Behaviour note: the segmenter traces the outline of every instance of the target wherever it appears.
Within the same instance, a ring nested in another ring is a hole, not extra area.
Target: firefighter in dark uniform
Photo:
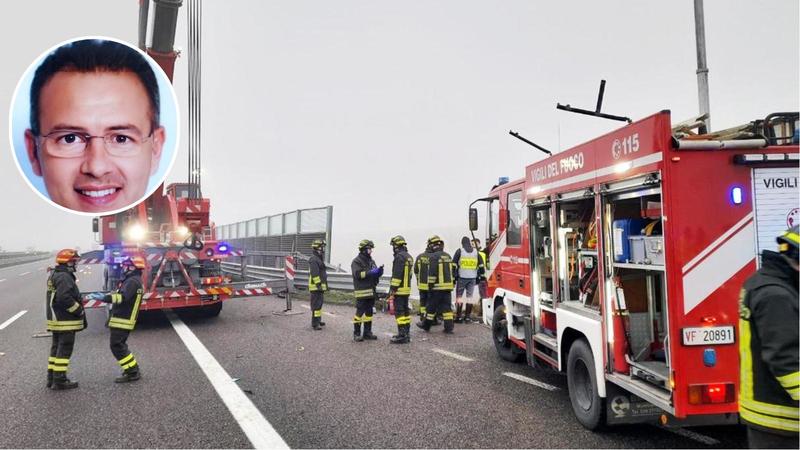
[[[359,253],[353,260],[351,266],[356,304],[356,311],[353,320],[354,330],[353,335],[354,341],[359,342],[366,340],[376,340],[377,338],[372,332],[372,324],[376,293],[376,288],[384,271],[383,266],[377,267],[371,256],[374,244],[371,240],[363,239],[358,246]],[[362,333],[362,323],[363,325],[363,336]]]
[[[46,308],[47,330],[52,332],[52,342],[48,362],[48,368],[47,387],[58,390],[78,388],[78,382],[71,381],[67,377],[70,358],[73,351],[75,339],[75,333],[84,329],[87,325],[81,296],[74,273],[76,264],[80,257],[77,251],[72,249],[63,249],[56,256],[56,266],[52,270],[47,282]]]
[[[741,369],[739,403],[740,417],[748,427],[748,440],[751,448],[798,448],[799,443],[798,434],[800,422],[798,407],[800,396],[800,375],[798,371],[798,249],[800,242],[800,229],[796,226],[777,238],[780,253],[766,250],[762,252],[762,267],[745,282],[740,298],[740,365]]]
[[[328,291],[327,278],[327,270],[324,260],[324,256],[326,244],[324,240],[317,239],[312,242],[311,246],[312,250],[312,254],[309,260],[309,287],[312,318],[312,330],[321,330],[325,324],[322,320],[322,310],[324,299],[324,292]]]
[[[129,349],[127,343],[128,336],[135,327],[143,294],[142,273],[146,266],[145,258],[135,254],[122,261],[123,278],[117,290],[105,296],[104,301],[112,304],[108,326],[110,330],[110,348],[112,353],[123,371],[122,375],[114,380],[118,383],[132,382],[141,379],[139,363]]]
[[[429,240],[433,252],[430,257],[428,277],[429,289],[427,310],[425,321],[416,325],[428,332],[436,318],[437,314],[441,314],[444,324],[444,333],[453,333],[454,319],[452,308],[452,292],[454,285],[453,263],[450,255],[444,251],[444,242],[437,236],[433,236]]]
[[[407,246],[407,242],[401,235],[391,238],[390,243],[393,249],[394,257],[392,268],[392,276],[390,284],[390,299],[393,299],[395,307],[395,317],[398,329],[398,334],[389,339],[391,343],[400,344],[405,344],[410,342],[410,326],[412,321],[409,306],[409,297],[411,293],[411,276],[414,264],[414,258],[408,253]]]
[[[414,266],[414,274],[416,278],[420,297],[419,317],[421,321],[424,321],[427,309],[428,289],[428,280],[429,260],[431,252],[430,244],[428,243],[425,251],[417,256]]]

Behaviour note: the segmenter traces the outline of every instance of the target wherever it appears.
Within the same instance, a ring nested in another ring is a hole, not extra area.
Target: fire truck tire
[[[571,346],[567,360],[567,378],[569,395],[573,411],[579,422],[586,428],[590,430],[597,430],[605,426],[605,399],[601,398],[598,393],[594,361],[590,347],[586,339],[578,339]]]
[[[498,354],[503,360],[511,362],[520,362],[525,356],[525,352],[509,340],[507,326],[506,309],[505,305],[500,305],[495,310],[492,322],[492,334],[495,347]]]
[[[222,309],[223,302],[222,301],[209,305],[200,307],[200,313],[202,316],[210,318],[219,316]]]

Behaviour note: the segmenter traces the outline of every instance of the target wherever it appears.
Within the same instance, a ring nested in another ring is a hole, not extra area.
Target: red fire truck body
[[[567,373],[571,402],[578,420],[591,430],[605,423],[627,423],[657,420],[667,424],[730,423],[737,422],[738,362],[738,299],[743,281],[757,269],[760,250],[774,248],[775,236],[798,220],[798,145],[790,138],[779,139],[711,140],[680,140],[673,137],[669,111],[663,111],[526,167],[525,178],[496,186],[484,200],[488,203],[489,298],[483,299],[485,320],[492,325],[494,342],[500,356],[508,360],[526,359],[530,365],[546,365]]]

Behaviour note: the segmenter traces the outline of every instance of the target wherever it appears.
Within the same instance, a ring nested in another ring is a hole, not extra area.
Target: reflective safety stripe
[[[433,290],[447,291],[451,291],[454,289],[454,285],[451,281],[450,283],[439,283],[435,284]]]
[[[47,368],[52,371],[53,370],[54,370],[56,366],[52,364],[48,364]]]
[[[796,407],[770,404],[751,399],[740,399],[740,406],[746,408],[752,412],[787,419],[800,420],[800,410]]]
[[[321,283],[321,279],[320,276],[315,276],[311,278],[311,282],[314,284],[318,284]]]
[[[447,312],[443,312],[442,315],[443,320],[453,320],[454,316],[453,312],[451,311],[445,311]]]
[[[403,281],[397,278],[392,278],[390,284],[391,286],[396,287],[400,286],[402,282]]]
[[[55,357],[48,357],[48,363],[54,363],[56,359]]]
[[[370,297],[374,296],[374,290],[372,289],[364,289],[362,290],[356,290],[355,289],[354,294],[356,298],[363,298]]]
[[[359,274],[360,278],[362,279],[366,278],[367,274],[367,272],[365,271],[361,271]]]
[[[116,305],[122,303],[123,298],[121,293],[113,293],[111,296],[112,304]]]
[[[788,419],[761,414],[751,410],[740,404],[740,414],[741,418],[748,422],[770,428],[775,429],[794,432],[796,433],[800,431],[800,422],[796,419]]]
[[[406,325],[410,324],[412,320],[410,316],[398,316],[397,318],[396,316],[396,321],[397,325]]]
[[[129,363],[125,365],[123,365],[120,367],[124,370],[130,369],[137,366],[138,364],[136,360],[135,359]]]
[[[359,316],[354,316],[353,321],[354,325],[355,323],[359,323],[359,325],[362,321],[361,317]]]
[[[427,282],[419,282],[418,285],[418,289],[421,291],[426,291],[428,290],[428,286]]]
[[[775,377],[781,385],[790,395],[794,400],[798,400],[798,394],[800,391],[800,372],[795,372],[783,376]]]
[[[68,370],[69,362],[69,358],[53,358],[52,365],[52,370],[55,372],[65,372]],[[50,365],[47,367],[50,368]]]
[[[131,353],[128,354],[128,355],[119,360],[118,359],[118,364],[122,366],[125,365],[134,359],[134,355]]]
[[[426,315],[426,319],[431,321],[435,320],[436,316],[436,313],[428,312]]]
[[[322,315],[322,311],[321,309],[319,310],[314,310],[313,313],[313,317],[321,317]]]
[[[83,320],[57,321],[59,320],[47,320],[47,329],[50,331],[74,331],[83,329]]]
[[[426,306],[420,306],[419,310],[421,315],[425,315],[426,313]]]
[[[397,289],[396,294],[401,296],[410,295],[411,293],[411,288],[409,287],[401,287]]]
[[[73,313],[79,309],[80,308],[80,304],[76,302],[74,304],[68,308],[67,307],[67,312],[72,313]]]
[[[364,315],[362,319],[362,322],[371,322],[373,317],[374,316],[368,315]]]

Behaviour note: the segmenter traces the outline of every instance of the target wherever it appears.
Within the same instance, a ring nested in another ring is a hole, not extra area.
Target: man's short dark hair
[[[30,117],[31,131],[36,136],[40,135],[39,108],[39,102],[43,86],[57,73],[62,71],[83,73],[96,72],[131,72],[137,76],[144,86],[149,98],[151,109],[151,125],[154,130],[159,124],[160,96],[156,77],[148,61],[137,51],[125,45],[113,41],[92,39],[77,41],[63,45],[48,55],[37,69],[31,85],[30,98]]]

